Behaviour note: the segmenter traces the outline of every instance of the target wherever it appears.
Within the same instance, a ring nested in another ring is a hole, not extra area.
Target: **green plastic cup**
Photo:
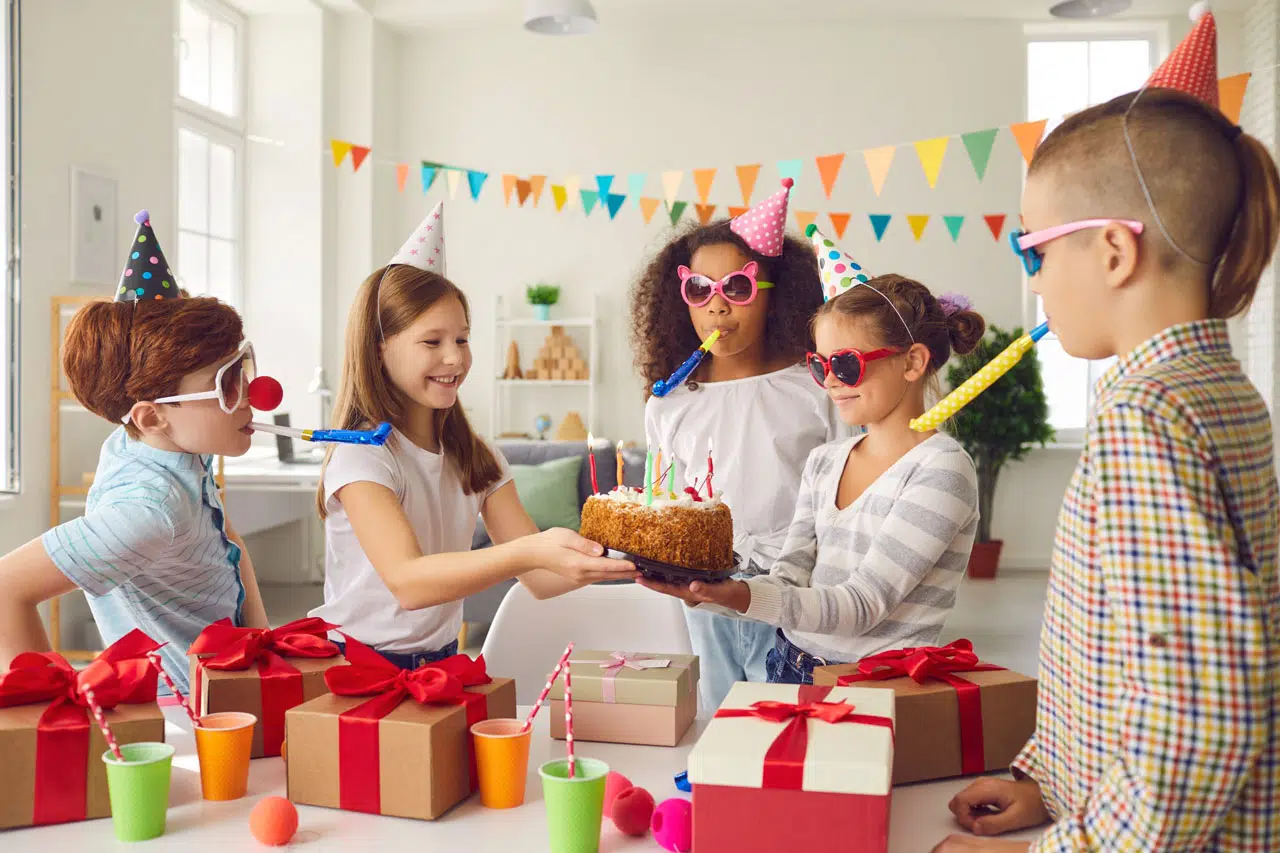
[[[575,778],[568,778],[568,759],[556,759],[542,764],[539,769],[545,802],[551,853],[598,853],[601,830],[605,784],[609,768],[603,761],[587,758],[577,758]]]
[[[168,806],[172,759],[176,749],[171,745],[155,742],[141,742],[120,745],[123,761],[117,760],[109,749],[102,757],[106,770],[113,825],[117,839],[123,842],[142,841],[159,837],[164,833]]]

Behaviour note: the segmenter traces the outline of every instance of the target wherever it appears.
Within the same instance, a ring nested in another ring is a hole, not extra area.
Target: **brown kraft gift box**
[[[908,675],[884,678],[888,673],[881,667],[874,679],[864,678],[869,671],[877,671],[876,655],[859,663],[814,668],[814,685],[840,685],[842,677],[851,685],[889,689],[895,692],[896,739],[893,784],[900,784],[967,775],[1006,769],[1035,731],[1038,680],[1009,670],[978,663],[967,646],[952,645],[938,649],[906,649],[920,660],[932,652],[935,659],[954,660],[957,652],[974,666],[985,667],[980,670],[950,669],[927,663],[914,671],[922,675],[922,684]],[[961,701],[957,688],[943,678],[961,680],[975,685],[981,707],[973,729],[980,732],[980,742],[968,744],[972,757],[965,767],[960,724]]]
[[[570,662],[573,686],[574,740],[662,746],[677,746],[694,721],[697,710],[698,657],[693,655],[575,651]],[[550,730],[553,738],[565,739],[563,679],[552,687]]]

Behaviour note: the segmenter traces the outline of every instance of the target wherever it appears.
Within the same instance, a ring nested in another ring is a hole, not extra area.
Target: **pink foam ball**
[[[674,853],[689,853],[692,848],[692,806],[690,801],[680,798],[671,798],[658,805],[653,814],[651,821],[651,827],[655,841],[665,849]]]
[[[637,837],[645,835],[648,830],[655,807],[655,801],[651,794],[645,789],[633,786],[620,791],[613,800],[610,814],[615,826],[626,835]]]
[[[611,770],[606,776],[603,809],[603,815],[610,815],[614,798],[625,789],[632,787],[632,783],[623,774]]]

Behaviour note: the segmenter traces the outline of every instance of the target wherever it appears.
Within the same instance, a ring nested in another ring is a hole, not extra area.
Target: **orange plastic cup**
[[[204,799],[218,801],[235,800],[246,794],[256,715],[240,712],[222,712],[204,715],[194,730],[199,761],[202,792]]]
[[[485,807],[497,809],[513,808],[522,805],[524,801],[531,734],[531,729],[526,731],[522,720],[498,718],[478,722],[471,727],[476,758],[481,802]]]

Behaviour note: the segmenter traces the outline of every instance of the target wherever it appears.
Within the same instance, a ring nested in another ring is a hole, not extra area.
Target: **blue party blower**
[[[310,442],[352,444],[378,446],[384,445],[392,429],[391,424],[384,422],[372,430],[321,429],[313,430],[258,423],[254,422],[249,425],[253,430]]]
[[[652,395],[659,397],[664,397],[672,390],[685,382],[703,360],[720,335],[720,331],[718,330],[712,333],[693,354],[682,363],[671,376],[664,380],[657,380],[652,387]]]

